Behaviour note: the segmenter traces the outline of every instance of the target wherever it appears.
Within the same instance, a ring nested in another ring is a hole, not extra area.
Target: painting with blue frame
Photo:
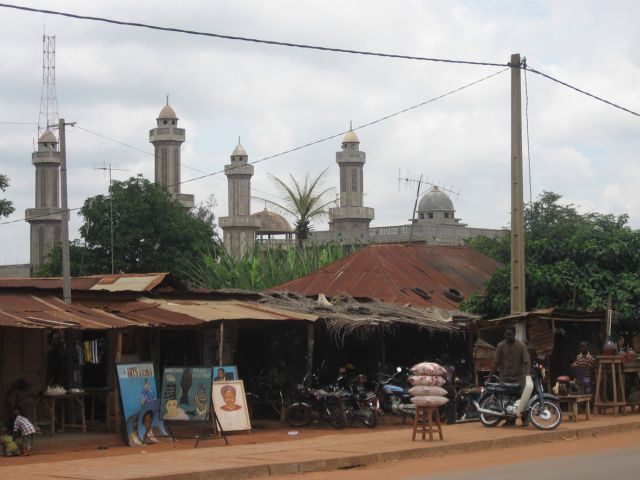
[[[237,368],[234,364],[233,366],[219,366],[213,367],[213,381],[230,381],[239,380],[238,375]]]
[[[212,367],[185,367],[166,367],[163,372],[160,407],[161,419],[166,420],[197,421],[207,419],[210,410]]]
[[[140,445],[144,443],[156,443],[159,436],[167,436],[166,431],[160,416],[155,373],[153,363],[141,363],[117,364],[116,371],[125,426],[126,441],[131,446]]]

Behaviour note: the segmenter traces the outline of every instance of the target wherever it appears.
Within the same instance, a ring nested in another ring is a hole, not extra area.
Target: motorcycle
[[[534,361],[530,375],[526,375],[524,390],[520,384],[508,383],[486,383],[485,391],[479,402],[473,401],[480,416],[481,423],[486,427],[495,427],[503,420],[514,420],[523,414],[527,415],[531,423],[540,430],[552,430],[558,427],[563,419],[557,396],[543,392],[542,381],[545,375],[545,369],[541,362]]]
[[[471,383],[460,378],[456,377],[454,384],[455,392],[455,399],[456,421],[459,422],[479,421],[479,414],[475,405],[474,406],[474,401],[479,401],[484,392],[484,388],[475,386]]]
[[[337,389],[336,393],[341,396],[344,402],[347,418],[350,418],[352,425],[355,418],[359,418],[366,427],[373,428],[377,425],[377,413],[379,409],[379,401],[375,393],[366,388],[366,384],[367,380],[365,374],[359,374],[350,383],[344,375],[339,376],[337,382]]]
[[[401,367],[397,367],[395,373],[391,375],[380,373],[378,383],[375,390],[380,401],[381,411],[377,413],[388,412],[394,415],[402,416],[404,420],[408,416],[414,416],[416,409],[415,405],[410,401],[411,397],[408,389],[412,387],[407,380],[411,373],[409,369]]]
[[[316,387],[318,382],[316,376],[312,374],[307,374],[303,380],[302,384],[296,386],[298,399],[287,408],[285,418],[290,425],[296,427],[302,427],[308,425],[313,420],[327,420],[335,429],[343,429],[346,425],[347,419],[342,396],[337,393],[324,390]]]

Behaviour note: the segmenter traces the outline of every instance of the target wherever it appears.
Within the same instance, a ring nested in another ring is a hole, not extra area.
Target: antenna
[[[111,192],[109,196],[110,210],[110,240],[111,262],[111,274],[114,274],[114,242],[113,219],[113,206]],[[101,166],[103,167],[94,167],[94,171],[95,170],[109,171],[109,188],[112,184],[112,171],[129,172],[125,169],[112,168],[111,164]]]
[[[426,193],[426,188],[431,187],[431,189],[436,189],[447,193],[450,195],[455,195],[456,199],[459,196],[460,192],[455,190],[451,187],[449,187],[445,184],[440,184],[428,178],[425,179],[422,174],[417,177],[409,172],[403,177],[399,169],[398,182],[399,190],[401,185],[404,185],[405,189],[417,189],[418,193],[425,187],[425,191],[422,193]]]
[[[43,35],[43,77],[41,93],[41,100],[38,124],[38,140],[48,128],[57,128],[59,121],[59,116],[55,80],[55,35]]]

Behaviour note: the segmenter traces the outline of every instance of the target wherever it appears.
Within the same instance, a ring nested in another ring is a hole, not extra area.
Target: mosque
[[[329,209],[329,229],[325,231],[312,231],[307,243],[316,245],[331,242],[354,243],[385,243],[413,241],[444,245],[461,245],[469,238],[480,235],[492,237],[503,235],[505,231],[493,229],[471,228],[455,217],[454,205],[446,192],[434,187],[422,196],[413,223],[393,226],[371,227],[370,223],[375,217],[374,208],[365,206],[364,171],[366,153],[360,149],[360,140],[353,130],[348,130],[341,143],[341,150],[335,153],[339,170],[339,196],[335,207]],[[295,236],[288,220],[267,209],[251,214],[251,180],[255,167],[249,163],[249,156],[239,142],[230,156],[229,164],[225,165],[225,174],[228,180],[228,215],[218,219],[223,232],[223,243],[230,254],[239,257],[255,245],[292,245]],[[39,137],[37,150],[32,155],[32,163],[35,168],[35,207],[26,210],[25,219],[30,225],[30,270],[34,271],[44,264],[54,245],[60,241],[62,214],[60,208],[60,154],[58,138],[48,129]],[[149,141],[155,148],[155,182],[166,187],[172,196],[186,209],[194,207],[194,195],[181,193],[181,146],[185,139],[185,129],[178,127],[178,117],[167,101],[156,118],[156,127],[149,131]]]

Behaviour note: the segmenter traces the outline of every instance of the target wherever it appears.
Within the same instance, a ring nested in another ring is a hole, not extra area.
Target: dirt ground
[[[173,431],[177,436],[190,435],[190,438],[178,438],[174,444],[170,438],[162,439],[160,443],[134,447],[126,446],[121,436],[114,433],[57,433],[54,437],[47,433],[38,434],[34,441],[33,455],[26,457],[0,457],[0,467],[16,465],[43,463],[79,459],[135,455],[175,450],[187,450],[194,449],[196,429],[181,429]],[[325,423],[301,428],[294,428],[276,421],[262,421],[255,424],[251,433],[228,433],[227,438],[230,445],[241,445],[271,442],[294,441],[302,438],[306,439],[335,434],[336,430]],[[384,417],[376,428],[385,430],[403,428],[410,429],[410,420],[404,426],[398,417]],[[198,448],[217,448],[225,445],[224,440],[217,438],[208,438],[200,441]],[[339,431],[343,434],[361,433],[368,430],[360,422],[355,422],[352,426]]]

